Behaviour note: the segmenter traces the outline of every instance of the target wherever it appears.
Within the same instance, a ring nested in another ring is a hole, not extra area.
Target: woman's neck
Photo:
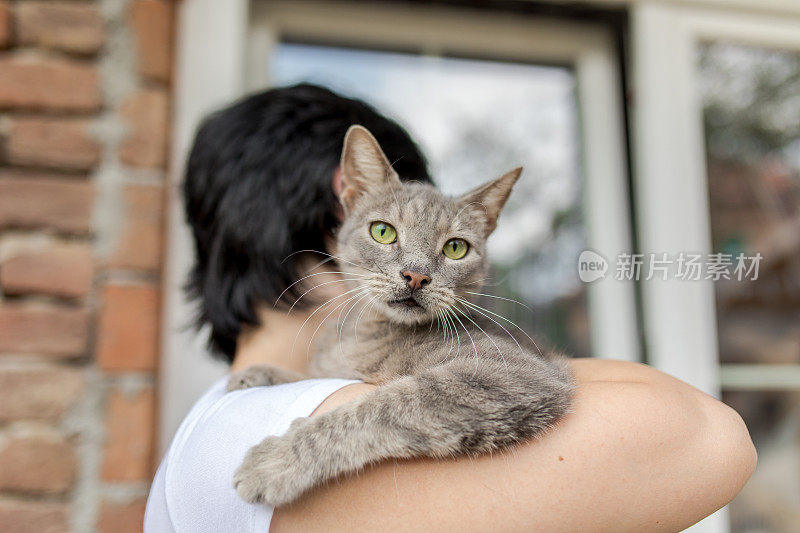
[[[262,325],[255,328],[250,328],[241,334],[238,341],[236,354],[231,370],[235,372],[254,365],[270,365],[277,366],[303,373],[307,372],[309,360],[306,354],[311,334],[319,323],[312,323],[313,318],[303,325],[310,313],[294,313],[288,314],[284,311],[260,310],[259,315]]]
[[[303,373],[307,373],[313,348],[314,332],[318,332],[327,312],[315,312],[321,304],[342,294],[345,290],[343,280],[327,265],[301,269],[307,277],[302,284],[301,294],[310,291],[302,298],[301,303],[313,300],[314,304],[307,309],[294,308],[290,314],[284,309],[265,304],[259,307],[258,312],[261,325],[244,329],[238,338],[237,349],[231,371],[239,371],[254,365],[273,365]],[[314,264],[310,258],[305,264]]]

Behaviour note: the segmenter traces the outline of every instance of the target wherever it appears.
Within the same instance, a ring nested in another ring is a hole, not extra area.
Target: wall
[[[156,386],[165,175],[168,145],[172,44],[172,3],[165,0],[37,1],[0,1],[0,531],[139,531],[146,496],[154,465]]]

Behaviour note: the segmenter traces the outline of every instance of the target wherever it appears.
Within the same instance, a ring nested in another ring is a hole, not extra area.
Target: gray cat
[[[343,188],[340,198],[346,216],[337,234],[336,259],[350,289],[343,298],[352,304],[347,316],[357,317],[353,328],[334,320],[318,341],[312,364],[312,376],[357,378],[380,387],[317,417],[295,419],[286,435],[269,437],[249,450],[234,477],[234,485],[242,499],[276,506],[292,502],[312,487],[388,458],[434,457],[445,458],[460,454],[477,454],[504,448],[542,434],[568,411],[574,384],[564,358],[555,354],[541,354],[531,338],[513,336],[500,317],[469,301],[488,271],[485,243],[522,169],[518,168],[462,196],[449,198],[428,184],[401,182],[372,135],[364,127],[352,126],[346,134],[342,156]],[[299,380],[306,377],[276,367],[256,366],[231,376],[230,390]]]

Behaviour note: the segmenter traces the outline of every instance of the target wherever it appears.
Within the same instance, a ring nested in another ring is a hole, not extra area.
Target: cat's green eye
[[[379,221],[371,223],[370,232],[374,240],[382,244],[389,244],[394,243],[397,239],[397,233],[394,227],[387,223]]]
[[[443,248],[443,252],[446,257],[456,260],[462,258],[466,255],[469,248],[469,245],[464,239],[455,238],[447,241]]]

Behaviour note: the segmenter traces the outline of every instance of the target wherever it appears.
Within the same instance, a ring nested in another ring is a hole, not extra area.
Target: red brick
[[[0,108],[41,109],[67,111],[95,111],[101,106],[98,70],[95,65],[64,59],[5,57],[0,59]]]
[[[0,369],[0,422],[28,419],[47,420],[55,421],[75,403],[82,393],[85,384],[81,372],[75,369],[52,366],[14,366],[2,365]]]
[[[168,1],[150,0],[136,0],[131,7],[130,22],[136,42],[139,72],[143,77],[158,81],[168,82],[171,75],[171,61],[173,52],[172,37],[172,27],[173,3]]]
[[[90,182],[76,180],[67,180],[51,177],[25,177],[12,172],[0,172],[0,228],[12,227],[27,228],[46,228],[83,235],[90,231],[92,205],[94,193]]]
[[[56,1],[26,1],[17,4],[15,12],[15,31],[18,44],[33,45],[83,54],[95,53],[103,46],[105,39],[105,31],[103,18],[96,4]]]
[[[105,371],[155,371],[158,349],[159,291],[155,285],[107,285],[103,291],[103,300],[98,337],[97,357],[99,366]]]
[[[28,294],[32,293],[53,295],[63,297],[81,297],[86,295],[91,287],[93,275],[93,263],[91,245],[84,243],[58,243],[39,250],[24,252],[13,256],[0,265],[0,286],[5,294]]]
[[[108,404],[106,420],[107,437],[102,470],[102,479],[109,481],[141,481],[150,480],[154,440],[155,406],[153,389],[149,388],[134,394],[127,394],[117,390],[112,392]]]
[[[0,47],[4,47],[8,45],[11,40],[11,18],[9,5],[7,1],[0,1]]]
[[[14,120],[11,126],[7,144],[7,157],[9,162],[15,164],[62,168],[74,170],[90,170],[99,163],[101,155],[100,143],[91,137],[89,130],[91,122],[83,119],[66,119],[26,118]]]
[[[86,310],[47,305],[28,305],[17,303],[6,303],[0,307],[0,352],[45,354],[60,357],[82,356],[87,351],[89,315]]]
[[[53,432],[38,431],[20,435],[10,435],[0,447],[0,490],[8,490],[41,493],[61,493],[71,488],[75,478],[76,460],[73,448],[63,437]]]
[[[0,530],[9,533],[65,533],[69,531],[69,506],[63,503],[51,502],[26,501],[14,498],[0,498]]]
[[[98,525],[98,530],[102,533],[141,533],[143,527],[143,523],[146,501],[140,500],[135,502],[124,503],[106,502],[102,504]]]
[[[120,160],[125,164],[138,167],[162,168],[166,167],[167,145],[168,107],[168,95],[165,89],[143,89],[133,94],[121,107],[120,114],[127,123],[129,128],[129,134],[120,147],[119,152]]]
[[[163,225],[163,188],[159,186],[132,185],[124,188],[124,204],[122,229],[108,263],[109,267],[156,271],[160,270],[162,247]]]

